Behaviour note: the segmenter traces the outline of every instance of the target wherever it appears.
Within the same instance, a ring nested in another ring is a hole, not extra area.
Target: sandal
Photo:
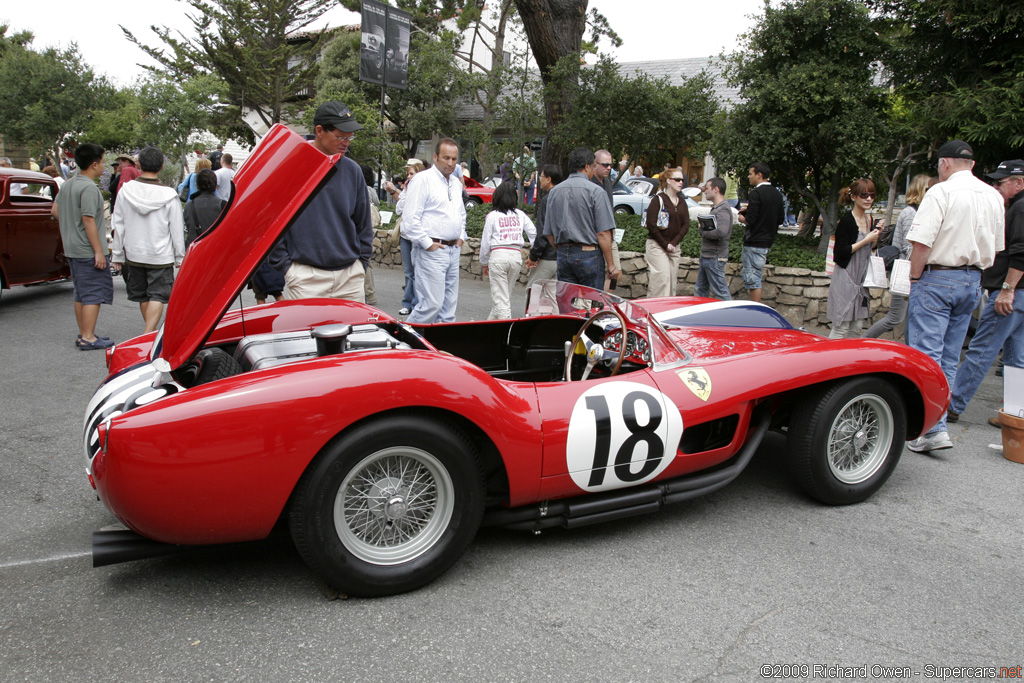
[[[82,339],[76,340],[76,347],[80,350],[92,350],[105,349],[114,346],[114,343],[109,339],[101,337],[99,337],[93,342],[89,342]]]
[[[81,334],[78,334],[76,340],[75,345],[77,347],[82,339],[83,338]],[[97,339],[108,340],[111,338],[99,335],[96,335]]]

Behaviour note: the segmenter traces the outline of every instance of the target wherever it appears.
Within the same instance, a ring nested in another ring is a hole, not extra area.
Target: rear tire
[[[633,212],[631,208],[627,206],[618,206],[614,208],[614,214],[625,215],[633,215]]]
[[[831,384],[808,395],[795,406],[789,427],[788,465],[799,485],[808,495],[825,504],[843,505],[861,502],[875,493],[892,474],[902,453],[906,431],[906,412],[902,397],[890,383],[876,377],[863,377]]]
[[[453,426],[424,418],[405,416],[382,419],[360,425],[329,444],[310,465],[296,487],[288,516],[294,544],[305,561],[328,584],[346,594],[359,597],[378,597],[417,589],[436,579],[456,562],[478,530],[484,509],[484,480],[478,458],[468,438]]]

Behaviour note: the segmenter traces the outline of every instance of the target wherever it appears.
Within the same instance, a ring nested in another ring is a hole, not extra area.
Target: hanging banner
[[[406,89],[408,85],[408,63],[410,44],[411,14],[395,8],[388,8],[386,29],[387,28],[385,83],[387,87]]]
[[[405,90],[408,86],[408,64],[410,40],[411,14],[374,0],[363,0],[361,10],[360,80]]]
[[[388,6],[374,0],[363,0],[361,10],[361,39],[359,80],[383,85],[384,79],[384,68],[386,44],[386,29]]]

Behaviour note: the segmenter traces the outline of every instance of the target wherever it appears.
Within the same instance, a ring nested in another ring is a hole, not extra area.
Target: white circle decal
[[[593,492],[622,488],[650,481],[664,471],[674,458],[683,430],[682,419],[678,409],[667,396],[653,387],[633,382],[608,382],[590,388],[577,400],[570,418],[566,452],[568,470],[574,482],[582,489]]]

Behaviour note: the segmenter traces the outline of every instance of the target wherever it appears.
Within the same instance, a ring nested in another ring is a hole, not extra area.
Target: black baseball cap
[[[995,171],[985,176],[992,180],[998,180],[1013,176],[1014,177],[1024,177],[1024,160],[1019,159],[1015,159],[1001,162]]]
[[[313,121],[314,125],[330,126],[343,132],[354,132],[363,128],[358,122],[356,122],[350,109],[342,103],[337,101],[328,101],[318,107],[315,113]]]
[[[944,144],[938,149],[937,158],[946,158],[973,159],[973,150],[969,144],[960,140],[953,140]]]

